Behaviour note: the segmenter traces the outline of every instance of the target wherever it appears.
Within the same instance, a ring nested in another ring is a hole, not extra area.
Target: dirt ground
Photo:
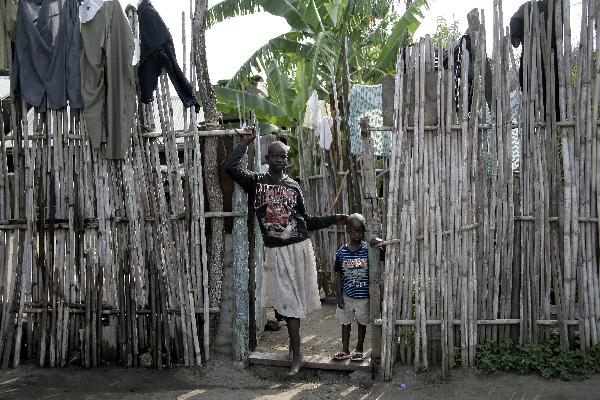
[[[403,399],[417,400],[434,399],[461,400],[497,399],[532,400],[600,400],[600,374],[582,382],[566,382],[558,380],[547,380],[533,376],[519,376],[508,374],[481,376],[472,370],[464,369],[453,371],[451,379],[444,381],[439,378],[437,370],[426,374],[416,374],[412,368],[396,367],[394,379],[389,382],[371,382],[368,376],[344,373],[303,370],[294,378],[286,377],[287,368],[254,366],[248,369],[239,368],[223,357],[217,357],[201,368],[176,368],[161,371],[146,369],[104,368],[89,370],[79,368],[41,369],[34,366],[23,366],[18,369],[0,372],[0,399],[88,399],[92,400],[109,399],[181,399],[264,399],[327,399],[372,400]],[[400,384],[405,384],[407,389],[401,390]]]
[[[411,367],[395,366],[393,380],[388,382],[372,381],[367,373],[329,372],[303,369],[295,378],[287,377],[287,368],[255,366],[245,369],[230,361],[228,356],[215,355],[203,368],[173,368],[160,371],[151,369],[101,368],[90,370],[74,367],[59,369],[38,368],[33,365],[24,365],[18,369],[0,372],[0,399],[88,399],[92,400],[109,399],[157,400],[168,399],[188,400],[193,399],[291,399],[295,400],[312,399],[385,400],[389,399],[412,400],[438,399],[457,400],[495,399],[536,400],[600,400],[600,374],[584,381],[571,382],[508,374],[485,376],[469,369],[454,370],[450,379],[442,380],[437,370],[417,375]],[[325,304],[323,309],[303,321],[302,330],[304,354],[329,356],[340,349],[340,328],[334,316],[335,306]],[[267,333],[259,344],[259,351],[287,352],[287,330],[282,326],[281,330]],[[355,345],[356,333],[354,329],[350,344]],[[364,348],[370,348],[370,341]]]
[[[342,349],[341,340],[341,326],[336,318],[335,313],[336,306],[333,301],[324,301],[320,310],[315,311],[310,313],[305,320],[301,320],[301,347],[304,355],[316,355],[326,357],[331,357],[336,353]],[[272,353],[287,353],[289,341],[285,323],[281,323],[281,329],[277,331],[265,331],[258,344],[256,351]],[[371,330],[368,326],[364,346],[364,352],[370,356],[371,350]],[[357,334],[357,325],[353,322],[350,340],[350,351],[354,350],[356,344]],[[274,314],[271,308],[268,311],[268,319],[274,319]]]

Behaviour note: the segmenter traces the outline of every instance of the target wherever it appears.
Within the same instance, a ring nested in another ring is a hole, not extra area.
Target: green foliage
[[[457,368],[461,366],[462,366],[462,348],[460,347],[454,347],[454,352],[453,357],[452,368]]]
[[[255,0],[223,0],[207,10],[206,19],[206,28],[207,30],[216,24],[232,17],[248,15],[263,11],[259,1]]]
[[[267,72],[269,79],[267,82],[267,86],[269,97],[273,103],[277,104],[289,115],[293,115],[292,112],[293,102],[296,94],[293,83],[289,78],[289,77],[280,67],[279,63],[273,63],[267,67]]]
[[[286,112],[275,104],[272,103],[263,97],[244,91],[235,90],[225,87],[214,86],[214,89],[218,102],[219,111],[229,114],[236,115],[240,112],[245,115],[251,110],[255,110],[257,118],[263,121],[267,121],[273,124],[285,126],[290,126],[291,122]]]
[[[290,134],[285,134],[281,135],[287,140],[287,143],[290,148],[289,153],[288,151],[288,156],[290,160],[298,160],[298,148],[299,150],[298,141],[298,137],[294,135]],[[299,171],[296,165],[293,165],[292,170],[292,176],[299,176]]]
[[[552,378],[557,377],[568,380],[575,378],[586,378],[595,373],[600,373],[600,345],[595,346],[585,353],[578,350],[563,351],[560,347],[558,332],[553,332],[548,343],[542,344],[515,344],[509,339],[501,343],[487,342],[478,346],[476,361],[476,366],[479,371],[488,374],[498,371],[514,372],[520,374],[536,374],[546,378]]]
[[[385,43],[381,49],[375,65],[374,69],[390,73],[395,69],[397,55],[400,47],[408,44],[414,33],[420,25],[420,21],[424,16],[422,9],[428,8],[429,4],[427,0],[415,0],[401,17],[394,25],[390,34],[386,39]]]
[[[326,95],[333,76],[341,87],[341,59],[344,37],[348,38],[348,63],[351,77],[355,81],[365,83],[378,83],[383,74],[393,72],[399,47],[409,40],[423,18],[422,9],[429,6],[428,0],[415,0],[401,16],[395,11],[392,0],[225,0],[208,9],[207,28],[229,18],[264,11],[285,18],[291,28],[290,32],[272,39],[257,50],[239,69],[226,86],[231,89],[242,90],[252,75],[261,74],[266,77],[270,102],[278,108],[288,113],[289,119],[298,123],[302,121],[305,104],[314,89],[322,99]],[[231,108],[233,104],[220,104],[220,108]]]
[[[219,22],[233,17],[247,15],[263,11],[285,18],[287,23],[294,29],[303,32],[312,32],[310,23],[303,16],[306,10],[297,6],[303,3],[298,1],[280,0],[225,0],[216,4],[207,11],[207,29]]]
[[[254,75],[254,71],[265,71],[274,64],[283,64],[279,61],[284,57],[289,54],[297,55],[304,58],[308,58],[312,47],[300,43],[298,33],[291,32],[279,36],[272,39],[255,51],[251,57],[243,64],[229,81],[227,85],[228,87],[236,89],[244,88],[248,84],[248,79]]]
[[[428,368],[422,363],[420,363],[415,365],[415,369],[417,373],[424,373],[428,371]]]
[[[436,33],[433,36],[433,40],[437,49],[440,45],[445,48],[455,39],[459,36],[458,27],[458,21],[454,20],[450,25],[443,16],[438,16],[437,21]]]
[[[399,343],[404,341],[407,346],[413,346],[415,343],[415,336],[414,327],[408,328],[410,327],[399,328],[397,335],[397,340]]]
[[[340,12],[343,6],[344,5],[340,2],[335,2],[331,3],[325,3],[323,4],[325,8],[327,11],[327,16],[330,20],[334,27],[338,27],[337,26],[340,20],[341,12]]]

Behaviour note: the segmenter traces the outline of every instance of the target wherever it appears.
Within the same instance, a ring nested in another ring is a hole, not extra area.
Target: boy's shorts
[[[359,324],[366,325],[370,324],[370,307],[369,298],[363,299],[354,299],[343,294],[344,303],[345,303],[344,309],[336,308],[336,316],[342,325],[350,325],[355,318]]]

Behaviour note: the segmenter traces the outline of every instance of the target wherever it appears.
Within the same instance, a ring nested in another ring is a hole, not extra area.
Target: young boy
[[[346,224],[347,215],[314,217],[307,215],[299,185],[285,174],[288,158],[288,146],[278,140],[268,146],[266,158],[269,170],[265,173],[252,172],[241,167],[240,162],[249,144],[256,137],[253,131],[243,137],[239,144],[229,156],[226,163],[226,173],[249,193],[249,204],[253,204],[262,235],[265,248],[265,259],[263,275],[263,293],[266,306],[271,304],[280,315],[286,320],[292,356],[290,375],[297,374],[301,364],[300,341],[300,319],[305,317],[310,311],[320,308],[320,301],[317,282],[317,268],[312,245],[308,237],[308,231],[325,228],[334,224]]]
[[[370,324],[369,289],[369,278],[368,249],[367,244],[364,240],[365,228],[365,218],[360,214],[355,213],[350,215],[347,220],[346,231],[350,239],[349,243],[345,244],[337,251],[334,271],[336,272],[336,291],[338,307],[335,314],[342,325],[342,350],[333,356],[335,360],[342,360],[350,358],[353,361],[361,361],[365,359],[363,346],[366,332],[366,325]],[[355,350],[351,355],[349,349],[349,341],[351,330],[351,324],[355,318],[358,324],[358,337]],[[383,241],[377,237],[370,241],[371,246],[378,246]]]

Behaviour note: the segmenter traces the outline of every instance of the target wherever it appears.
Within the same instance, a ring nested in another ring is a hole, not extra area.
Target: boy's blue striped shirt
[[[345,244],[337,251],[334,272],[341,272],[342,277],[341,280],[342,291],[348,296],[355,299],[362,299],[369,298],[369,280],[368,257],[368,247],[366,242],[362,242],[360,247],[355,251],[350,251]]]

